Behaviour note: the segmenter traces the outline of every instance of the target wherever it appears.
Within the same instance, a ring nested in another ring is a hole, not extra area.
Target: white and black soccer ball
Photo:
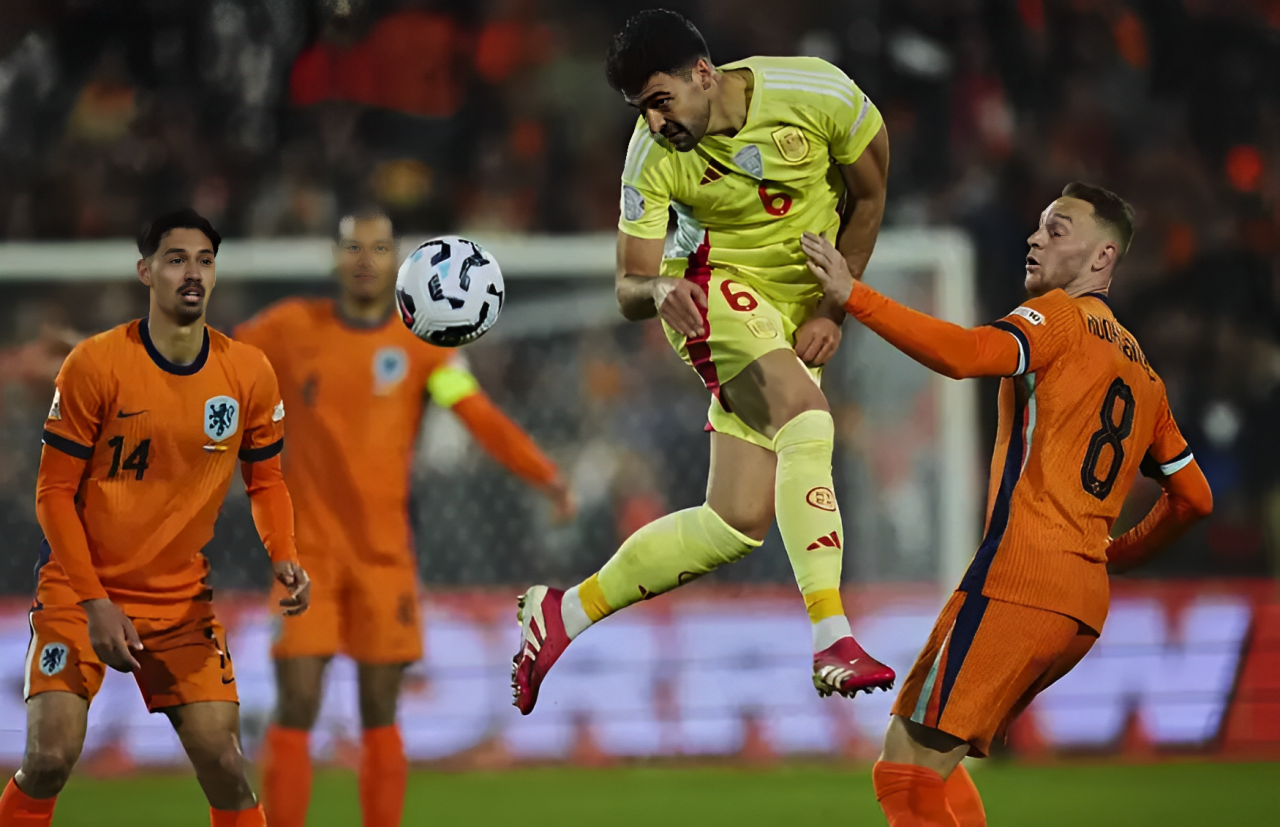
[[[474,242],[455,236],[444,236],[425,241],[410,253],[399,269],[396,286],[397,307],[403,323],[418,337],[431,344],[444,347],[456,347],[476,340],[494,325],[503,305],[505,289],[501,271],[495,259]]]

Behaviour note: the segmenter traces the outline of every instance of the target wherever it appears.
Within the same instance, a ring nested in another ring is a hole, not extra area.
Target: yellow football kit
[[[720,71],[749,70],[753,76],[753,89],[744,126],[734,137],[705,136],[691,152],[680,153],[640,119],[631,140],[623,173],[620,230],[636,237],[652,239],[666,237],[669,207],[675,210],[678,225],[664,255],[661,276],[693,278],[709,296],[704,335],[690,340],[665,326],[670,343],[699,374],[713,396],[709,418],[714,429],[771,448],[772,442],[749,428],[720,405],[719,387],[761,356],[778,349],[793,348],[796,329],[810,316],[822,293],[799,245],[802,233],[809,230],[834,241],[840,222],[838,207],[845,188],[838,167],[854,163],[881,128],[883,119],[875,106],[842,71],[821,59],[805,57],[754,57],[720,67]]]

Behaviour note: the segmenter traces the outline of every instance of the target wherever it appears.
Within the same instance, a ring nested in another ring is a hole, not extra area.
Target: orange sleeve
[[[65,572],[72,588],[81,602],[108,597],[95,571],[85,529],[76,506],[75,500],[88,460],[73,456],[46,444],[42,450],[37,482],[36,505],[37,519],[50,545],[54,557]]]
[[[1006,376],[1014,374],[1019,366],[1019,343],[1007,332],[988,326],[969,329],[930,316],[902,305],[883,295],[861,282],[855,281],[853,290],[845,306],[846,311],[879,336],[904,353],[931,370],[954,379],[984,376]]]
[[[508,417],[482,391],[477,391],[456,402],[451,409],[462,421],[478,442],[496,459],[517,476],[535,486],[547,485],[558,477],[558,468],[538,447],[529,435]]]
[[[1164,493],[1141,523],[1109,544],[1107,552],[1109,572],[1116,573],[1127,571],[1149,560],[1185,533],[1194,523],[1210,514],[1213,506],[1212,492],[1198,464],[1192,460],[1162,481]]]
[[[248,397],[244,434],[238,456],[242,462],[259,462],[277,456],[283,448],[285,412],[275,373],[265,355],[257,348],[245,345],[249,352],[247,358],[254,376]]]
[[[992,327],[1010,334],[1018,344],[1018,364],[1011,376],[1037,372],[1073,349],[1082,330],[1073,300],[1063,290],[1055,290],[1028,300],[1003,318],[992,323]]]
[[[242,463],[242,472],[250,502],[253,519],[260,537],[273,563],[287,561],[298,562],[294,533],[294,513],[291,498],[284,481],[281,458],[277,455],[261,461]]]
[[[105,404],[101,378],[84,343],[72,349],[59,372],[53,401],[45,423],[36,494],[36,515],[54,556],[65,571],[73,589],[82,601],[108,597],[94,569],[86,533],[75,502],[82,479],[100,433]]]

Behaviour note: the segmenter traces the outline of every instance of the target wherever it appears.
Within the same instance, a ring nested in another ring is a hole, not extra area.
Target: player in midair
[[[861,276],[874,246],[883,214],[889,147],[881,115],[871,101],[837,68],[815,57],[755,57],[717,68],[693,23],[673,12],[653,9],[633,16],[614,40],[607,59],[608,81],[641,114],[624,163],[617,255],[617,296],[623,315],[632,320],[661,317],[670,342],[710,390],[711,466],[705,504],[662,517],[631,536],[599,572],[567,591],[535,585],[520,598],[523,644],[512,665],[515,706],[530,713],[545,675],[573,638],[607,615],[744,557],[761,544],[775,516],[812,623],[814,684],[822,695],[892,687],[894,672],[865,653],[852,636],[839,591],[844,539],[831,470],[835,424],[817,380],[822,366],[837,351],[844,312],[838,303],[825,300],[800,248],[800,234],[808,229],[834,241],[849,270]],[[678,217],[673,251],[663,255],[670,207]]]
[[[823,239],[808,233],[802,241],[812,269],[829,296],[879,336],[925,366],[952,378],[1001,376],[999,426],[991,468],[987,525],[981,544],[898,695],[880,759],[873,774],[877,798],[893,827],[986,824],[981,799],[960,762],[966,754],[981,757],[1035,696],[1076,666],[1102,631],[1109,604],[1108,570],[1130,569],[1161,550],[1212,510],[1212,494],[1170,412],[1165,388],[1132,335],[1114,318],[1107,296],[1114,272],[1129,246],[1133,230],[1133,209],[1117,195],[1100,188],[1073,182],[1043,212],[1026,260],[1025,283],[1030,299],[1007,316],[987,326],[965,329],[903,307],[854,279],[841,256]],[[1139,470],[1159,481],[1165,492],[1142,523],[1118,539],[1109,534]]]
[[[241,464],[256,526],[270,556],[286,616],[300,614],[308,605],[310,584],[296,557],[292,505],[281,471],[284,409],[272,369],[260,350],[231,340],[205,326],[206,305],[215,284],[215,258],[221,239],[207,220],[188,208],[157,217],[139,236],[138,277],[150,289],[149,315],[80,342],[69,354],[57,378],[55,397],[45,425],[37,491],[37,516],[46,538],[41,550],[26,669],[27,743],[22,766],[0,796],[0,827],[35,827],[51,825],[55,803],[79,756],[85,736],[88,708],[109,667],[134,674],[149,711],[166,713],[177,732],[210,805],[213,827],[252,827],[266,824],[246,775],[247,763],[240,748],[238,695],[226,635],[213,610],[208,561],[199,551],[209,541],[237,461]]]
[[[276,304],[236,329],[233,336],[263,349],[275,369],[290,417],[291,439],[305,448],[284,453],[285,476],[298,504],[298,553],[314,579],[313,608],[304,616],[286,619],[273,647],[278,701],[265,741],[263,802],[273,827],[303,827],[312,789],[309,735],[320,709],[324,668],[339,651],[357,661],[362,737],[360,795],[365,827],[387,827],[400,824],[408,766],[395,719],[404,667],[423,657],[418,568],[409,517],[411,463],[427,398],[456,414],[483,447],[515,474],[547,495],[560,519],[570,518],[576,506],[555,464],[483,392],[458,351],[434,347],[416,338],[395,314],[394,298],[398,259],[392,221],[376,209],[348,214],[339,221],[333,259],[341,291],[337,300],[292,298]]]

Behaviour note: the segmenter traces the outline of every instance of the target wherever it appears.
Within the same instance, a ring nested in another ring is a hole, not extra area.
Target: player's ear
[[[1114,267],[1118,260],[1119,254],[1118,242],[1112,239],[1107,239],[1098,251],[1093,268],[1094,272],[1100,272]]]
[[[704,90],[709,89],[713,81],[715,74],[715,69],[706,58],[699,58],[694,67],[694,76]]]
[[[152,287],[151,274],[148,259],[144,258],[140,258],[137,262],[136,267],[139,279],[145,286]]]

